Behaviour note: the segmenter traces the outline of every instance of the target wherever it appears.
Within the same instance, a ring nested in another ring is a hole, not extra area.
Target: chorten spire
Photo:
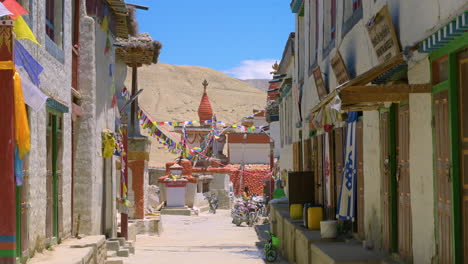
[[[213,116],[213,112],[209,98],[206,92],[206,89],[209,83],[205,80],[204,80],[202,84],[204,88],[204,91],[201,100],[198,110],[198,113],[200,122],[203,122],[207,120],[211,120],[212,116]]]

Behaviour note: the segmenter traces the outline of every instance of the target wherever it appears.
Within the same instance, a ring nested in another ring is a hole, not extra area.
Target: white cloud
[[[223,72],[236,78],[244,80],[247,79],[271,79],[270,71],[272,73],[272,65],[278,60],[272,59],[263,59],[261,60],[245,60],[241,62],[240,66],[232,68],[228,70],[223,71]]]

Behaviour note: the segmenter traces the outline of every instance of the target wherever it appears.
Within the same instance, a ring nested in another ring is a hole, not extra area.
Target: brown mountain
[[[180,65],[173,65],[162,63],[149,66],[144,66],[138,69],[138,89],[145,89],[139,97],[139,104],[157,121],[183,121],[198,120],[198,108],[203,92],[202,82],[206,79],[209,83],[207,91],[214,112],[219,120],[227,123],[234,122],[252,114],[253,109],[264,109],[267,94],[244,82],[212,69],[204,67]],[[172,161],[176,156],[168,152],[153,139],[149,165],[156,166],[162,166],[165,162]],[[131,70],[129,69],[127,77],[127,87],[131,87]],[[172,127],[164,125],[164,129],[172,131]]]

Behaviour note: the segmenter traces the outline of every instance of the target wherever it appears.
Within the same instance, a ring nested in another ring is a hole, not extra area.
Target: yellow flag
[[[107,32],[108,28],[108,19],[106,15],[103,20],[101,25],[101,29],[102,31]]]
[[[17,39],[28,39],[40,46],[41,46],[37,40],[35,36],[28,25],[21,16],[18,16],[18,18],[14,20],[14,26],[13,30],[15,34]]]
[[[21,83],[20,75],[15,71],[13,79],[14,79],[14,96],[15,118],[15,137],[16,143],[18,147],[19,153],[21,160],[27,152],[29,152],[31,146],[30,141],[30,132],[26,110]]]

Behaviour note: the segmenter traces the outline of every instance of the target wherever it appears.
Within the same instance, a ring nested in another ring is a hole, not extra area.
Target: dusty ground
[[[255,264],[264,263],[262,249],[258,247],[262,245],[254,228],[245,226],[239,227],[234,226],[231,222],[230,212],[226,210],[218,210],[216,215],[208,214],[200,214],[200,216],[163,216],[163,224],[164,232],[160,237],[152,236],[138,236],[136,244],[136,254],[125,260],[125,263],[132,264],[209,264],[214,263],[231,264]],[[288,263],[278,261],[275,263]]]

